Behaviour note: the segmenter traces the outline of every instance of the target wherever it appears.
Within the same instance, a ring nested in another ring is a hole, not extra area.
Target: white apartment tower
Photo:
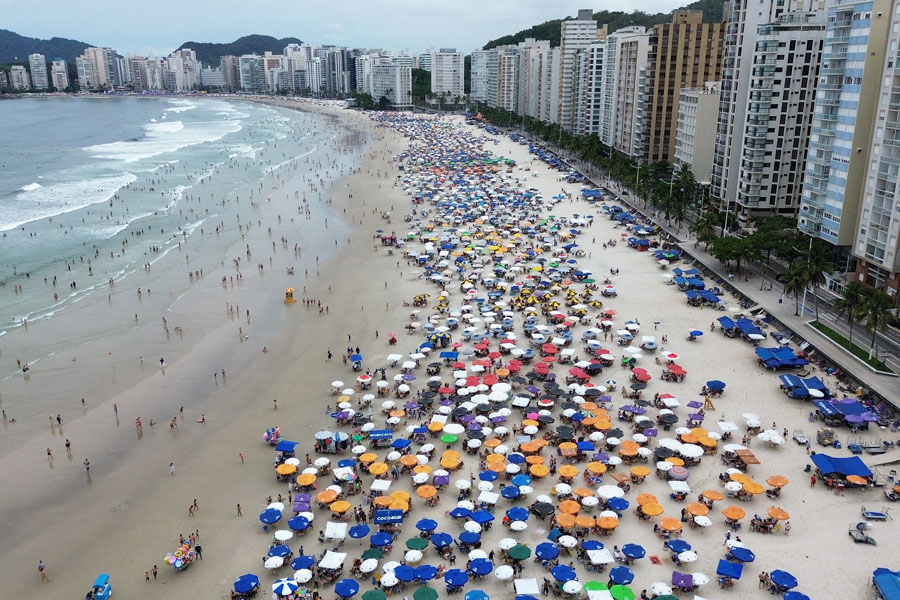
[[[561,27],[559,87],[559,96],[557,120],[565,131],[573,131],[574,125],[576,95],[577,91],[575,58],[578,51],[586,48],[597,38],[598,32],[597,22],[593,18],[593,13],[591,9],[579,9],[577,19],[563,21]]]
[[[470,77],[471,83],[471,89],[470,94],[472,99],[478,102],[487,102],[487,87],[488,83],[487,76],[487,69],[488,55],[495,52],[492,50],[476,50],[471,53],[471,73]]]
[[[715,145],[716,123],[720,97],[720,88],[718,82],[709,82],[702,88],[684,88],[680,91],[678,107],[675,148],[673,163],[676,170],[686,167],[691,171],[699,185],[709,185]]]
[[[70,85],[69,81],[67,62],[60,58],[56,58],[52,63],[51,70],[51,80],[53,88],[58,91],[65,91]]]
[[[18,65],[14,65],[10,68],[9,75],[9,84],[13,89],[25,91],[29,90],[31,86],[30,76],[24,66]]]
[[[445,93],[449,100],[453,101],[464,96],[464,55],[452,48],[442,48],[431,54],[431,92],[434,97]]]
[[[31,76],[32,87],[37,90],[47,90],[49,87],[49,82],[46,59],[44,55],[35,53],[28,56],[29,61]]]
[[[518,89],[517,110],[518,114],[536,118],[539,112],[540,94],[540,61],[539,56],[550,51],[549,41],[543,40],[537,41],[532,38],[528,38],[517,45],[518,57]]]

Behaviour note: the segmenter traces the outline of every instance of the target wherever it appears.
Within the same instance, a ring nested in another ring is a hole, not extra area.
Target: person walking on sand
[[[41,577],[41,581],[44,582],[49,581],[48,574],[47,576],[46,566],[43,560],[39,560],[38,568]]]
[[[151,570],[151,572],[153,576],[154,582],[157,578],[158,570],[158,566],[156,565],[155,564]]]
[[[90,462],[87,460],[89,459],[84,459],[83,464],[85,467],[87,473],[89,474],[90,468]]]
[[[172,475],[174,475],[175,471],[175,467],[174,462],[171,462],[169,468],[171,476]]]
[[[237,516],[242,516],[242,512],[241,505],[239,504],[237,504]]]
[[[274,405],[273,410],[277,410],[278,408],[278,406],[277,399],[273,399],[273,403]]]

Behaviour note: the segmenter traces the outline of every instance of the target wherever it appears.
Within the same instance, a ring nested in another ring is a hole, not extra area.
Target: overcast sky
[[[29,37],[49,38],[55,36],[77,39],[88,43],[114,48],[120,53],[166,54],[188,40],[203,42],[229,42],[243,35],[254,33],[271,35],[279,38],[293,36],[310,43],[375,48],[409,49],[417,53],[429,47],[452,47],[468,52],[499,36],[513,33],[546,20],[576,15],[578,8],[653,12],[666,11],[687,4],[689,0],[608,0],[593,6],[583,0],[305,0],[258,2],[252,0],[174,1],[131,2],[124,0],[0,0],[0,27]]]

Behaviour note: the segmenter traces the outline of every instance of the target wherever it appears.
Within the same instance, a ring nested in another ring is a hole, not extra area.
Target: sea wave
[[[39,183],[35,182],[28,184],[21,187],[20,190],[25,191],[31,191],[42,188],[42,187]]]
[[[183,100],[173,100],[169,103],[175,106],[165,108],[165,112],[170,112],[179,113],[188,111],[196,109],[198,105],[192,102]]]
[[[6,204],[0,218],[0,231],[8,231],[32,222],[67,213],[95,204],[106,202],[114,196],[117,191],[135,181],[137,177],[128,171],[116,175],[59,183],[44,187],[40,186],[17,194],[12,202]]]

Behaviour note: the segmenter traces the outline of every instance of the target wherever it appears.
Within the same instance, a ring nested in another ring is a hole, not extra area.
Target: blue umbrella
[[[274,509],[267,509],[260,514],[259,518],[262,523],[269,525],[276,523],[282,519],[282,515],[281,511]]]
[[[400,438],[395,440],[391,443],[391,447],[396,449],[400,449],[408,447],[412,442],[408,439],[404,438]]]
[[[308,569],[317,562],[315,556],[311,555],[300,555],[292,560],[290,564],[291,568],[295,570]]]
[[[784,600],[810,600],[808,596],[802,593],[794,591],[790,591],[784,594]]]
[[[489,512],[485,510],[480,510],[475,512],[470,515],[472,520],[479,524],[483,524],[494,520],[494,516]]]
[[[513,499],[518,498],[520,494],[520,489],[516,486],[505,486],[501,492],[502,497],[508,499]]]
[[[454,587],[459,587],[464,585],[468,580],[468,575],[464,572],[458,569],[450,569],[445,574],[444,579],[447,585]]]
[[[607,503],[607,507],[611,510],[619,512],[627,510],[630,504],[625,498],[614,497],[610,499]]]
[[[576,579],[577,577],[575,570],[567,565],[557,565],[552,568],[551,573],[556,580],[561,582],[565,582]]]
[[[259,578],[253,574],[244,574],[237,578],[234,583],[234,592],[241,594],[247,594],[259,587]]]
[[[740,579],[744,565],[740,563],[732,563],[721,558],[717,567],[717,575],[734,579]]]
[[[797,579],[791,574],[782,570],[775,570],[770,573],[770,580],[777,586],[784,589],[790,589],[798,585]]]
[[[499,475],[493,471],[484,471],[479,474],[479,480],[484,481],[492,482],[498,479]]]
[[[493,565],[490,560],[481,558],[470,561],[469,572],[475,575],[482,576],[489,574],[493,571]]]
[[[604,548],[604,544],[597,540],[593,540],[589,539],[582,542],[582,548],[585,550],[598,550]]]
[[[471,515],[471,511],[468,509],[460,507],[455,507],[450,513],[451,518],[455,519],[466,518]]]
[[[542,560],[551,560],[558,557],[559,553],[558,548],[554,544],[547,542],[538,544],[535,550],[535,555]]]
[[[338,462],[338,467],[344,468],[347,467],[352,467],[356,464],[356,460],[354,459],[344,459]]]
[[[394,569],[394,574],[399,581],[408,582],[412,581],[416,578],[415,573],[415,569],[407,565],[400,565]]]
[[[284,558],[290,555],[291,551],[289,547],[285,545],[278,545],[270,548],[268,552],[268,556],[273,557],[280,557]]]
[[[291,530],[298,531],[305,531],[310,525],[308,518],[303,516],[296,516],[291,518],[288,522],[288,526]]]
[[[481,590],[474,589],[466,592],[464,599],[467,600],[489,600],[489,596],[485,592]]]
[[[634,574],[630,569],[624,566],[618,566],[610,570],[609,575],[610,579],[614,584],[623,585],[628,585],[634,580]]]
[[[453,541],[451,534],[440,532],[442,533],[436,533],[431,536],[430,540],[435,546],[439,548],[449,546]]]
[[[350,538],[356,539],[360,539],[366,536],[370,533],[370,529],[368,525],[362,524],[353,526],[349,531],[348,534]]]
[[[691,550],[691,545],[683,539],[673,539],[668,541],[667,546],[671,551],[675,553],[679,553]]]
[[[741,547],[735,547],[731,549],[731,554],[734,559],[740,562],[749,563],[755,561],[755,555],[750,549]]]
[[[295,580],[283,578],[274,582],[272,587],[275,594],[281,596],[286,596],[292,594],[299,588],[299,584]]]
[[[523,474],[518,474],[513,477],[511,481],[516,486],[526,486],[531,484],[532,480],[530,476]]]
[[[634,559],[638,559],[644,557],[646,552],[644,548],[637,544],[629,543],[622,546],[622,553],[628,558]]]
[[[392,542],[393,538],[389,533],[384,532],[380,532],[375,534],[370,537],[370,542],[373,546],[380,547],[388,545]]]
[[[706,382],[707,388],[713,391],[720,391],[725,389],[726,385],[724,382],[717,380],[711,380]]]
[[[340,597],[345,598],[349,598],[357,594],[359,590],[359,584],[356,580],[347,578],[339,581],[335,584],[334,591]]]
[[[513,453],[508,455],[508,462],[515,464],[520,464],[525,462],[526,458],[523,454],[517,453]],[[512,481],[515,483],[515,476]],[[524,485],[520,484],[516,483],[516,485]]]
[[[437,568],[431,565],[421,565],[415,568],[415,579],[422,581],[427,581],[432,579],[436,576],[437,572]]]
[[[527,521],[529,514],[528,510],[522,507],[513,507],[507,510],[506,515],[511,521]]]
[[[694,337],[699,337],[703,335],[703,332],[699,330],[693,330],[689,331],[689,336]]]
[[[435,530],[437,526],[437,522],[431,519],[423,518],[416,523],[416,528],[421,531],[426,532]]]
[[[480,534],[474,532],[464,531],[459,535],[458,539],[460,543],[465,544],[473,544],[478,542],[481,538]]]

